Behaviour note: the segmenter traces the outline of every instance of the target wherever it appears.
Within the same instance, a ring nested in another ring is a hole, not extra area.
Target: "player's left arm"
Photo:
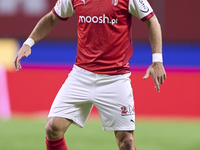
[[[148,78],[149,75],[151,75],[154,81],[157,91],[158,92],[160,92],[160,85],[164,83],[164,81],[166,78],[166,73],[163,65],[162,56],[162,38],[161,27],[158,21],[156,16],[154,14],[154,16],[147,20],[145,22],[147,26],[149,35],[149,39],[151,46],[153,57],[153,61],[152,63],[147,70],[145,76],[143,77],[144,79]]]

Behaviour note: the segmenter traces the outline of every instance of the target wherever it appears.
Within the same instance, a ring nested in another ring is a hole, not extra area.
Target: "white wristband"
[[[162,54],[160,53],[156,53],[152,54],[152,62],[159,62],[163,63],[163,61]]]
[[[32,38],[28,38],[23,44],[24,45],[25,44],[30,46],[31,48],[35,43],[35,42]]]

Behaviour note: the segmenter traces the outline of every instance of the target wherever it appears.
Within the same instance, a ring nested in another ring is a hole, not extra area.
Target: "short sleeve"
[[[129,4],[128,9],[129,13],[130,13],[138,18],[143,21],[145,21],[152,17],[154,14],[152,7],[150,5],[147,0],[129,0]]]
[[[72,1],[70,0],[58,0],[56,4],[52,10],[55,15],[61,20],[66,20],[74,14],[75,10],[73,8]]]

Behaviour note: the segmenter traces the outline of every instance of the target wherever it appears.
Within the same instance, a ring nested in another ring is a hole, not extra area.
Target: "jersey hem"
[[[110,70],[107,69],[103,70],[105,69],[99,70],[90,69],[89,67],[84,67],[86,66],[75,63],[75,65],[90,72],[100,74],[109,75],[113,76],[111,75],[120,75],[124,74],[129,73],[131,72],[130,67],[125,68],[121,67],[120,69],[112,70],[108,69]]]
[[[58,19],[59,19],[63,21],[67,21],[68,20],[68,16],[67,18],[63,18],[59,16],[56,12],[54,8],[53,7],[52,11]]]

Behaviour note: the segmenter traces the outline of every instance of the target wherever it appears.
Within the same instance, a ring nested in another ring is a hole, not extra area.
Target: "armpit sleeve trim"
[[[149,19],[155,15],[154,12],[152,12],[146,16],[140,20],[144,21],[143,22]]]
[[[63,21],[67,21],[68,20],[68,16],[67,18],[63,18],[59,16],[56,12],[54,8],[53,7],[52,11],[58,19],[59,19]]]

